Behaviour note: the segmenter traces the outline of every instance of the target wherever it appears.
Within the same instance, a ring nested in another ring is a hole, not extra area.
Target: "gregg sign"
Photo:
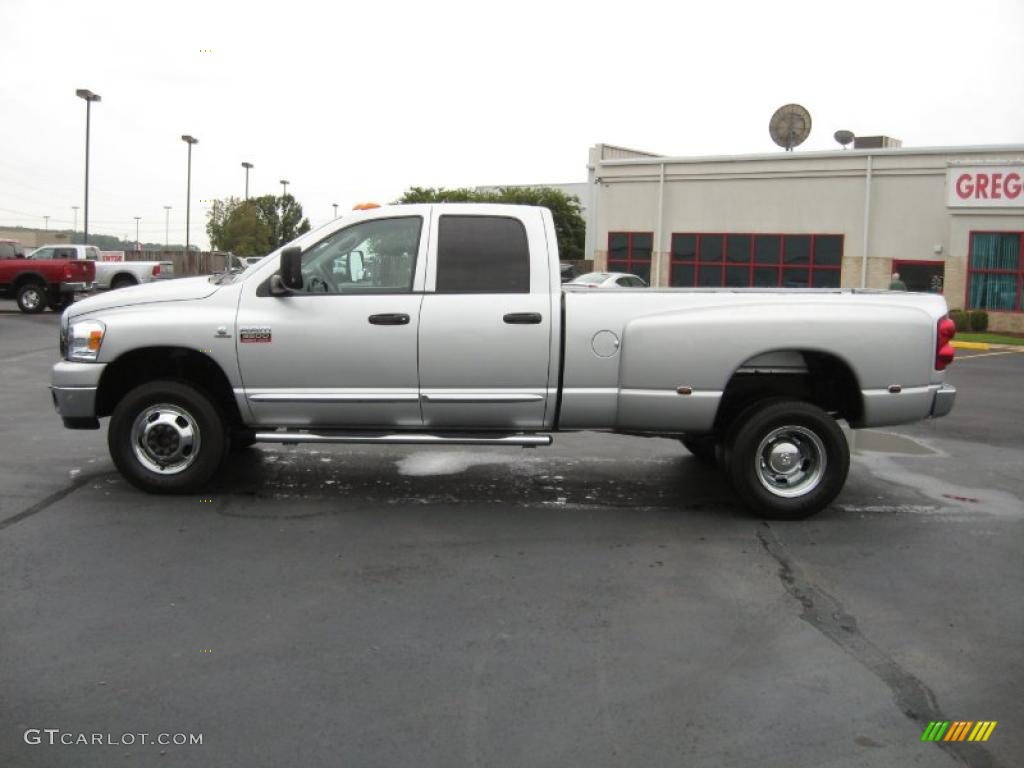
[[[953,207],[1024,207],[1024,165],[1000,165],[970,167],[966,166],[952,167],[948,169],[947,184],[948,206]]]

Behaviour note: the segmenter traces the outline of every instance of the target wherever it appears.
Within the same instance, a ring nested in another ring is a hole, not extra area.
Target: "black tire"
[[[256,445],[255,432],[251,430],[239,430],[232,433],[230,444],[230,452],[240,452]]]
[[[142,490],[153,493],[178,494],[193,492],[201,488],[209,481],[223,461],[228,447],[228,436],[224,419],[209,396],[187,383],[169,380],[158,380],[140,385],[125,395],[114,409],[108,430],[108,449],[116,467],[131,484]],[[164,461],[169,468],[166,474],[159,468]],[[150,415],[148,422],[143,419],[148,411]],[[163,458],[155,454],[164,451]],[[187,451],[190,441],[193,448]]]
[[[735,491],[745,505],[760,517],[778,520],[794,520],[808,517],[820,511],[833,501],[843,488],[848,474],[850,457],[848,443],[835,419],[816,406],[806,402],[784,399],[775,399],[750,407],[739,416],[730,429],[727,471]]]
[[[45,310],[49,302],[46,291],[45,286],[36,282],[29,282],[20,286],[17,291],[16,298],[17,304],[21,312],[29,314],[35,314],[40,313]]]
[[[712,436],[681,437],[680,441],[683,445],[700,463],[711,466],[717,464],[717,458],[718,440]]]
[[[131,277],[122,275],[115,278],[111,284],[111,290],[115,290],[136,285],[138,284],[136,280]]]
[[[50,309],[55,312],[62,312],[73,303],[74,299],[72,294],[63,294],[58,300],[51,299],[48,304]]]

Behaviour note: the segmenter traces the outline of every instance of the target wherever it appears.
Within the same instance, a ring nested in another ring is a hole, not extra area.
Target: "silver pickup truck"
[[[61,317],[61,360],[52,368],[52,399],[67,428],[94,429],[109,415],[108,444],[114,463],[129,481],[145,491],[179,493],[201,489],[232,449],[259,442],[545,446],[555,431],[595,430],[678,439],[701,460],[720,463],[744,504],[767,518],[801,518],[820,510],[836,497],[848,476],[849,448],[837,418],[854,428],[897,424],[947,414],[956,392],[943,382],[954,331],[942,296],[824,289],[617,289],[594,291],[561,286],[554,223],[547,209],[498,205],[437,204],[388,207],[353,213],[306,234],[243,272],[128,288],[75,303]]]

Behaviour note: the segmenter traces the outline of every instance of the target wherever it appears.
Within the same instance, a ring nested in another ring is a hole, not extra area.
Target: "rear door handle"
[[[521,313],[509,313],[504,315],[503,320],[506,324],[540,324],[542,321],[542,314],[534,312],[523,312]]]
[[[379,325],[407,325],[410,321],[410,315],[402,313],[386,313],[371,315],[368,319],[370,324]]]

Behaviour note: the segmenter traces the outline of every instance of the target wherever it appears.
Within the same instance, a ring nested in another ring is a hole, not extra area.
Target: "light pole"
[[[192,146],[198,143],[198,140],[190,135],[182,135],[180,138],[188,144],[188,161],[187,184],[186,221],[186,255],[189,251],[190,241],[190,219],[191,159]]]
[[[88,245],[88,206],[89,184],[89,153],[90,139],[91,103],[101,101],[101,97],[87,89],[76,89],[76,95],[86,101],[87,105],[86,135],[85,168],[84,222],[84,228],[83,243]]]
[[[139,239],[139,225],[141,217],[136,215],[134,218],[136,221],[136,246],[135,250],[140,251],[141,249]]]
[[[47,215],[43,215],[44,221],[44,231],[48,231],[48,222],[50,217]]]
[[[284,198],[287,194],[287,186],[291,183],[287,180],[280,180],[279,184],[281,184],[283,189],[282,198]]]
[[[338,216],[338,205],[337,203],[333,203],[334,213],[335,220]]]
[[[73,239],[77,230],[77,221],[78,211],[81,206],[72,206],[74,213],[74,218],[73,231],[72,235]]]
[[[172,207],[164,205],[165,213],[165,249],[169,247],[169,213]]]
[[[246,162],[240,163],[245,170],[245,200],[249,200],[249,171],[254,167],[252,163]]]

